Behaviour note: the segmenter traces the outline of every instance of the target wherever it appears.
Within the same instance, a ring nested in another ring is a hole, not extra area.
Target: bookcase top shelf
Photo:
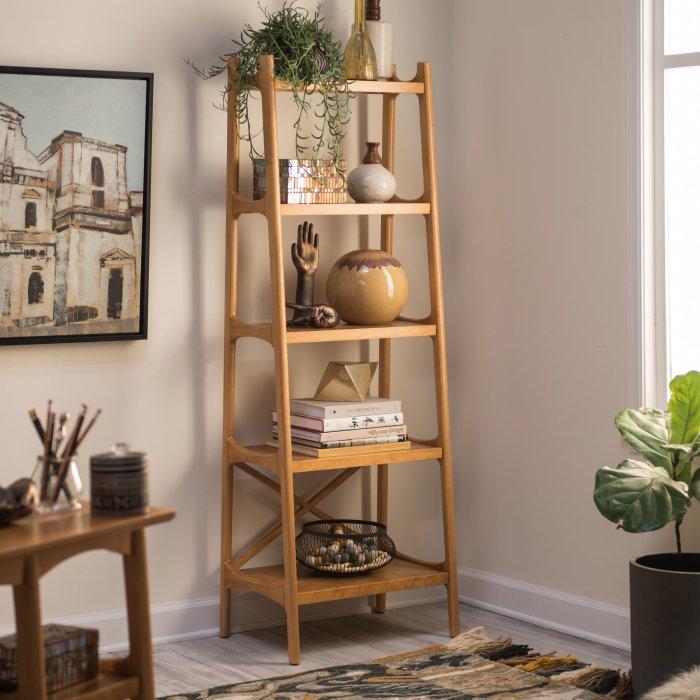
[[[345,203],[329,204],[278,204],[282,217],[295,216],[347,216],[370,215],[427,215],[431,213],[431,205],[427,202],[413,202],[357,203],[350,201]],[[234,196],[234,215],[250,213],[265,214],[266,200],[250,200],[240,196]]]
[[[429,203],[417,202],[360,203],[349,202],[342,204],[282,204],[280,208],[283,216],[298,216],[321,215],[350,216],[367,214],[390,215],[402,215],[419,214],[426,215],[430,213],[431,207]]]
[[[424,83],[417,81],[401,81],[393,80],[361,81],[361,80],[349,82],[349,91],[358,94],[424,94]],[[292,86],[284,81],[275,78],[275,90],[278,92],[292,92]],[[319,86],[315,85],[307,85],[305,90],[309,93],[316,92],[320,90]]]

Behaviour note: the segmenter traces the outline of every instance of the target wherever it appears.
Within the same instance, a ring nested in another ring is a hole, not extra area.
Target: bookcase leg
[[[431,204],[431,211],[426,218],[429,281],[431,302],[431,315],[437,325],[433,344],[434,368],[436,387],[436,403],[438,423],[438,444],[442,447],[443,453],[440,463],[444,544],[445,560],[444,565],[449,577],[447,582],[449,629],[451,636],[459,634],[460,625],[457,590],[457,577],[450,427],[447,382],[447,370],[443,298],[439,214],[437,200],[437,181],[435,155],[431,70],[428,63],[420,63],[417,76],[424,82],[424,93],[419,96],[419,108],[424,186],[424,196]]]
[[[445,565],[449,575],[447,586],[448,618],[450,636],[455,637],[460,633],[460,620],[458,594],[455,538],[454,527],[454,511],[451,457],[449,453],[440,461],[444,535]]]
[[[231,631],[230,615],[231,611],[231,590],[226,586],[224,564],[231,560],[232,552],[233,499],[233,465],[226,463],[222,466],[222,471],[221,544],[220,601],[220,637],[230,637]]]
[[[299,619],[297,591],[296,551],[295,532],[296,534],[294,495],[293,490],[293,478],[290,473],[281,479],[281,492],[283,528],[283,538],[285,577],[285,606],[287,629],[287,638],[289,663],[295,665],[300,662],[300,648]]]
[[[388,513],[388,483],[389,469],[388,465],[379,465],[377,472],[377,520],[382,523],[386,524]],[[376,594],[372,609],[373,613],[382,614],[386,612],[386,594]]]
[[[276,406],[278,413],[279,441],[277,464],[280,488],[283,536],[284,571],[284,597],[287,625],[288,655],[290,664],[299,664],[300,658],[296,547],[295,538],[296,530],[294,489],[292,463],[289,375],[286,333],[285,285],[282,246],[281,197],[280,193],[274,72],[272,56],[263,56],[260,61],[259,86],[261,92],[267,189],[265,197],[265,212],[268,223],[268,235],[272,298],[272,338],[275,355],[276,385]]]
[[[224,322],[225,334],[224,357],[224,378],[222,446],[222,469],[220,596],[220,637],[230,637],[231,590],[225,584],[225,565],[232,557],[233,500],[233,467],[228,458],[228,438],[234,435],[235,409],[235,342],[231,334],[231,321],[237,311],[237,272],[238,218],[234,214],[232,193],[239,190],[239,166],[240,146],[236,111],[232,109],[227,112],[227,171],[226,194],[226,234],[225,269],[226,291]],[[229,62],[228,74],[229,86],[234,84],[239,60],[233,56]]]
[[[397,95],[387,94],[382,97],[382,145],[384,166],[393,173],[395,169],[396,119],[396,105]],[[379,397],[390,398],[391,390],[391,341],[387,339],[381,339],[379,345]],[[387,464],[378,466],[377,473],[377,521],[387,525],[388,517],[388,494],[389,468]],[[381,220],[381,249],[389,254],[393,253],[393,233],[394,215],[382,215]],[[386,594],[378,594],[375,599],[372,609],[374,613],[383,614],[386,610]],[[396,78],[396,68],[394,64],[392,72]]]
[[[288,649],[288,660],[291,665],[298,665],[300,662],[300,645],[299,622],[298,606],[295,604],[292,606],[288,606],[286,610],[287,639]]]

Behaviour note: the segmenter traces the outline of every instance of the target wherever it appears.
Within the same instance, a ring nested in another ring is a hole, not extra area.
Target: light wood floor
[[[301,624],[302,664],[293,668],[287,664],[286,637],[284,627],[235,634],[227,639],[213,637],[158,645],[154,650],[157,696],[198,690],[224,684],[288,674],[332,665],[368,660],[448,641],[446,604],[436,603],[427,605],[391,610],[384,615],[369,614]],[[528,643],[539,652],[573,653],[583,661],[611,668],[630,668],[629,653],[461,604],[461,618],[463,631],[482,625],[490,636],[511,636],[516,643]]]

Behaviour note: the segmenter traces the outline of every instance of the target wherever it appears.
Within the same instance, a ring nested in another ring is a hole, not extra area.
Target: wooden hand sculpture
[[[306,221],[298,227],[298,239],[291,247],[292,260],[297,272],[297,280],[295,305],[306,307],[313,305],[314,293],[314,280],[319,261],[319,234],[314,234],[313,225]],[[292,320],[297,320],[304,312],[296,309]]]
[[[339,324],[340,319],[336,310],[332,307],[325,305],[314,305],[314,278],[319,264],[319,235],[314,233],[313,225],[307,221],[298,227],[297,241],[291,245],[292,260],[297,272],[297,282],[295,304],[287,303],[286,306],[294,311],[294,315],[287,325],[291,327],[299,327],[308,326],[316,328],[331,328]]]
[[[287,303],[286,307],[295,310],[295,317],[286,323],[290,327],[310,326],[316,328],[331,328],[337,326],[340,321],[339,313],[333,307],[326,305],[314,305],[304,306],[296,304]]]

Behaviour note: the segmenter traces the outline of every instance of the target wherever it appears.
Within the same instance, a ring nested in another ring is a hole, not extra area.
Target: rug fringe
[[[615,689],[618,683],[620,674],[615,670],[607,670],[601,677],[595,685],[586,688],[591,692],[601,695],[606,695]]]
[[[505,659],[501,659],[499,663],[512,667],[518,667],[535,659],[540,657],[542,655],[535,652],[531,652],[521,656],[517,656],[512,658]]]
[[[537,672],[537,675],[545,677],[552,677],[556,676],[557,681],[561,679],[562,674],[573,672],[587,668],[587,664],[579,661],[577,662],[567,664],[565,663],[557,667]]]
[[[631,672],[620,672],[617,686],[612,694],[612,697],[622,700],[626,700],[634,695],[633,694],[632,679]]]
[[[510,644],[500,650],[491,652],[487,654],[481,654],[490,660],[497,661],[502,661],[507,660],[513,657],[524,658],[532,649],[529,645],[523,644]]]
[[[489,654],[498,653],[512,645],[512,639],[503,637],[495,639],[489,639],[486,635],[483,627],[478,627],[468,631],[451,640],[448,644],[448,648],[460,651],[470,655],[488,656]]]
[[[536,673],[540,671],[555,669],[564,665],[579,663],[579,660],[575,657],[570,655],[564,656],[558,656],[554,653],[543,655],[536,659],[520,666],[521,669],[528,672]]]

